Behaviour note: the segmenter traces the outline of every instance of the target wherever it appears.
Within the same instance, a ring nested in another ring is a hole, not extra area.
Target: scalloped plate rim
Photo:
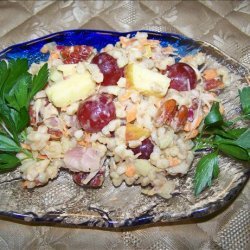
[[[163,217],[168,215],[166,214],[161,214],[160,219],[155,222],[152,221],[154,215],[144,214],[138,217],[133,218],[129,218],[125,220],[124,225],[119,225],[120,222],[118,220],[117,223],[119,228],[150,224],[153,224],[161,222],[171,222],[184,221],[188,219],[192,219],[205,218],[208,216],[220,211],[225,207],[233,202],[248,181],[250,171],[247,171],[242,175],[241,180],[226,196],[217,200],[213,202],[208,203],[207,206],[199,207],[195,210],[188,214],[182,217],[176,217],[176,216],[165,219]],[[0,51],[0,57],[3,57],[4,55],[12,50],[21,46],[27,46],[50,39],[56,36],[59,36],[69,32],[79,32],[79,31],[95,33],[104,33],[108,35],[114,35],[118,36],[125,35],[134,34],[137,32],[144,32],[160,36],[173,36],[179,39],[185,39],[206,46],[210,47],[229,59],[233,61],[240,66],[243,67],[246,72],[250,72],[248,68],[240,63],[235,59],[225,53],[215,46],[207,42],[199,40],[195,40],[184,35],[175,33],[151,31],[149,30],[136,30],[124,32],[113,31],[111,30],[87,29],[71,29],[56,32],[48,34],[44,36],[26,41],[11,45],[4,49]],[[16,211],[0,211],[0,215],[5,217],[19,220],[39,222],[43,223],[50,222],[57,223],[65,225],[83,226],[87,226],[91,228],[95,228],[95,225],[82,224],[66,223],[63,222],[64,218],[61,213],[46,213],[39,217],[39,216],[31,212],[24,213],[20,213]],[[116,227],[116,221],[112,221],[107,220],[108,224],[104,224],[100,227],[107,227],[111,228]],[[131,225],[126,225],[126,221],[130,221],[133,220]],[[49,215],[49,219],[45,218]],[[133,223],[138,220],[140,222]],[[59,220],[58,215],[60,218]]]

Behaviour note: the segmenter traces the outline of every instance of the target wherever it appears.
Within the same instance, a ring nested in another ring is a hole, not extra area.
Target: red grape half
[[[116,85],[119,79],[124,75],[123,68],[119,68],[116,59],[107,53],[105,52],[98,54],[92,59],[92,63],[97,65],[99,68],[104,77],[103,82],[100,84],[104,86],[112,85]]]
[[[196,74],[193,68],[187,64],[185,63],[177,63],[168,67],[168,76],[171,80],[170,84],[170,88],[176,89],[178,91],[187,91],[195,88],[197,84],[197,79]]]
[[[78,109],[77,116],[78,119],[81,126],[86,132],[95,133],[101,131],[103,127],[104,127],[112,120],[116,118],[116,112],[115,107],[112,96],[110,95],[104,94],[100,94],[91,97],[81,103]]]

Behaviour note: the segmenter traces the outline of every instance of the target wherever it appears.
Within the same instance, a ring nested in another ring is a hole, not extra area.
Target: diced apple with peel
[[[57,107],[63,108],[77,101],[86,99],[87,98],[95,92],[96,83],[93,81],[89,72],[85,71],[84,74],[75,74],[64,80],[59,81],[54,84],[46,89],[46,93],[50,101]]]
[[[126,123],[126,130],[125,135],[126,141],[129,141],[138,140],[143,137],[146,138],[148,138],[150,135],[150,131],[147,129],[137,125],[128,123],[127,125]]]
[[[135,63],[132,63],[127,66],[125,70],[125,76],[127,80],[128,84],[128,87],[133,88],[145,95],[153,95],[161,97],[165,95],[169,87],[170,83],[170,78],[157,72],[155,72]]]

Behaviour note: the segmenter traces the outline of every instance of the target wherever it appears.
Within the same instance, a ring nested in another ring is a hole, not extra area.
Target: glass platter
[[[44,222],[52,222],[62,224],[95,227],[127,227],[158,222],[167,222],[182,221],[186,219],[200,218],[219,210],[233,201],[249,178],[249,172],[244,164],[223,156],[220,157],[220,173],[218,178],[214,181],[212,186],[196,198],[193,194],[193,187],[192,178],[199,155],[197,155],[187,175],[180,178],[176,178],[177,186],[172,198],[168,200],[158,197],[150,197],[140,194],[140,188],[136,186],[129,187],[124,184],[117,188],[113,187],[107,175],[104,184],[101,189],[84,189],[76,185],[68,172],[62,171],[57,179],[52,181],[48,185],[31,190],[22,189],[20,175],[18,171],[0,175],[0,215],[29,221]],[[230,70],[234,80],[232,85],[223,91],[220,96],[228,118],[232,117],[240,111],[237,88],[247,85],[245,77],[249,74],[247,68],[240,64],[211,45],[176,34],[146,31],[151,39],[157,39],[161,41],[162,46],[171,45],[177,49],[179,54],[183,56],[201,51],[209,56],[209,63],[224,65]],[[43,45],[50,42],[55,42],[60,45],[72,45],[83,44],[93,46],[99,50],[110,43],[114,44],[118,41],[120,36],[135,35],[136,31],[124,33],[92,30],[70,30],[56,33],[34,40],[12,46],[0,52],[0,58],[28,58],[29,63],[47,61],[48,55],[39,52]]]

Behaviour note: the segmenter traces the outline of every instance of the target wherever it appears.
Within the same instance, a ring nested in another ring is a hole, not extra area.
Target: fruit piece
[[[89,174],[90,173],[83,172],[73,173],[73,178],[74,182],[80,186],[84,187],[93,188],[100,188],[102,185],[104,181],[105,175],[105,171],[101,170],[86,184],[84,184],[84,180],[86,179]]]
[[[83,45],[78,45],[74,46],[57,46],[57,50],[58,48],[60,51],[60,53],[63,59],[63,63],[66,64],[73,64],[78,63],[78,62],[87,60],[90,56],[92,54],[93,48],[89,46]]]
[[[65,107],[77,101],[86,99],[88,97],[94,93],[96,84],[95,83],[92,79],[89,73],[87,71],[83,74],[76,74],[69,77],[68,79],[59,81],[46,89],[46,93],[50,101],[57,107]]]
[[[52,82],[56,82],[62,80],[63,80],[63,74],[57,70],[53,70],[55,71],[51,71],[50,76],[50,80],[54,81]]]
[[[154,147],[154,146],[150,139],[148,138],[144,140],[143,140],[141,145],[135,148],[131,148],[131,149],[135,155],[141,153],[139,157],[137,158],[140,159],[150,159],[150,156],[153,151]]]
[[[150,136],[150,131],[148,129],[141,127],[137,125],[128,123],[126,126],[126,131],[125,135],[126,141],[138,140],[139,139],[142,137],[146,137],[146,138]]]
[[[107,53],[105,52],[98,54],[93,58],[91,63],[96,64],[99,68],[104,77],[103,82],[102,80],[101,85],[105,86],[112,85],[116,85],[118,81],[123,75],[123,68],[119,68],[116,59]]]
[[[76,64],[65,64],[57,66],[57,70],[62,72],[64,77],[66,77],[72,75],[76,73]]]
[[[197,79],[196,74],[193,68],[187,64],[183,63],[177,63],[170,66],[168,66],[168,76],[171,80],[170,84],[170,88],[176,89],[178,91],[187,91],[195,88],[197,84]]]
[[[80,104],[79,109],[78,107],[77,117],[82,128],[87,132],[93,133],[101,131],[103,127],[104,127],[112,120],[116,118],[116,113],[115,106],[113,100],[111,96],[106,94],[100,94],[91,97],[86,100]]]
[[[170,80],[169,78],[157,72],[154,72],[141,66],[137,64],[129,64],[126,68],[125,72],[125,76],[128,82],[128,86],[137,90],[143,94],[146,95],[153,95],[161,97],[165,95],[167,91],[169,86]]]

